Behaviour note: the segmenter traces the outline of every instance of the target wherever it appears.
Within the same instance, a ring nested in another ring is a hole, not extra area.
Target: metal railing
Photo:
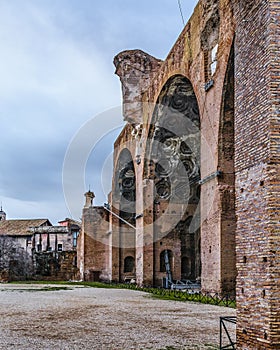
[[[193,301],[202,303],[222,306],[229,307],[235,307],[235,296],[228,294],[222,296],[217,293],[205,292],[200,292],[196,289],[191,290],[191,288],[186,291],[177,290],[155,289],[152,290],[153,294],[172,297],[185,301]]]
[[[122,284],[123,288],[134,289],[150,293],[157,297],[166,298],[181,301],[189,301],[220,306],[235,308],[236,305],[235,296],[234,294],[227,294],[222,296],[217,293],[206,292],[202,292],[195,289],[188,288],[188,291],[180,290],[174,290],[162,288],[148,287],[139,287],[136,285],[126,284]]]
[[[236,350],[236,343],[235,339],[232,339],[232,335],[229,330],[228,327],[228,326],[233,324],[236,325],[237,320],[235,316],[229,316],[227,317],[220,317],[220,350],[222,350],[231,349]],[[228,343],[225,345],[223,345],[225,338]]]

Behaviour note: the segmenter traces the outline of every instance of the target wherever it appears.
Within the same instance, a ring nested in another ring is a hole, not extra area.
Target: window
[[[58,244],[58,251],[62,251],[62,247],[63,249],[62,245],[63,244]]]
[[[73,234],[73,247],[77,247],[77,240],[79,232],[78,231],[74,231]]]
[[[124,272],[133,272],[134,270],[134,258],[131,256],[129,256],[124,259]]]
[[[216,70],[217,64],[217,55],[218,49],[218,45],[219,44],[215,45],[213,49],[211,51],[211,60],[210,65],[211,75],[213,76]]]
[[[166,266],[165,255],[166,250],[163,250],[160,254],[160,272],[166,272]],[[171,270],[172,254],[171,250],[167,250],[168,254],[168,262]]]
[[[218,44],[217,44],[210,50],[208,50],[208,49],[204,51],[204,69],[205,87],[205,91],[208,91],[214,84],[214,82],[213,77],[216,71],[217,65]]]

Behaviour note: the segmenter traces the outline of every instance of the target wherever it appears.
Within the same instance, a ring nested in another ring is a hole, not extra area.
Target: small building
[[[31,255],[34,247],[34,234],[32,231],[35,227],[39,229],[45,228],[52,227],[51,222],[47,219],[17,219],[7,220],[5,219],[0,221],[0,236],[5,236],[13,238],[14,242],[24,249],[28,253]]]
[[[0,239],[5,247],[0,253],[0,274],[2,269],[5,275],[9,274],[9,279],[25,279],[29,278],[62,280],[75,278],[77,263],[77,256],[76,249],[80,226],[78,222],[68,218],[59,222],[57,226],[53,226],[51,222],[47,219],[15,219],[7,220],[6,215],[1,206],[0,217]],[[17,274],[10,271],[11,263],[21,265],[23,261],[28,265],[24,272],[20,270]]]

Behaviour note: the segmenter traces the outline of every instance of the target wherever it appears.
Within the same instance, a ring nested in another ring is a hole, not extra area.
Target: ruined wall
[[[234,48],[234,44],[232,44],[224,85],[223,98],[221,106],[221,112],[219,129],[218,162],[218,169],[221,173],[218,178],[221,207],[221,266],[223,278],[221,282],[223,291],[228,291],[235,290],[236,266],[236,256],[231,253],[235,251],[236,242],[235,238],[236,230],[235,194],[235,166],[234,161],[235,151],[234,138],[235,134],[234,123],[234,85],[235,61],[234,56],[235,52]]]
[[[61,250],[66,251],[75,250],[75,247],[73,247],[73,238],[72,231],[66,227],[58,226],[54,226],[50,227],[44,227],[36,229],[34,233],[33,244],[36,251],[48,251],[46,250],[54,251]]]
[[[167,82],[177,76],[186,77],[191,83],[197,100],[200,117],[201,144],[200,175],[202,180],[200,201],[201,215],[201,239],[195,239],[197,249],[201,249],[202,279],[203,290],[220,292],[234,290],[235,282],[235,214],[223,214],[225,207],[221,202],[229,200],[226,193],[231,193],[230,203],[234,203],[234,179],[229,190],[229,184],[221,184],[216,175],[218,170],[227,173],[227,166],[223,167],[219,159],[219,146],[221,115],[221,105],[226,91],[233,89],[233,83],[228,81],[225,77],[228,70],[229,59],[234,37],[234,20],[231,2],[225,1],[201,1],[196,8],[194,13],[165,60],[161,62],[140,51],[125,51],[116,57],[121,57],[121,64],[117,66],[117,73],[127,89],[128,78],[140,69],[147,78],[144,85],[142,80],[134,81],[130,88],[134,93],[134,97],[138,102],[140,97],[142,102],[141,109],[142,113],[139,117],[139,108],[134,110],[135,119],[133,119],[133,104],[131,109],[129,119],[125,114],[125,119],[133,123],[127,125],[115,143],[115,169],[119,153],[124,148],[129,149],[135,164],[136,184],[136,213],[144,216],[136,221],[137,228],[136,259],[138,268],[136,272],[138,283],[159,281],[161,275],[156,276],[159,247],[155,256],[155,233],[158,228],[153,226],[155,209],[153,193],[157,192],[157,184],[150,175],[152,169],[146,170],[150,161],[149,146],[149,136],[154,125],[153,120],[155,105]],[[143,58],[139,67],[138,56],[144,57],[150,62],[156,62],[152,69],[145,71],[146,64]],[[176,241],[170,240],[165,248],[172,249]],[[165,213],[166,205],[161,204],[161,211]],[[130,103],[129,99],[124,96],[124,104]],[[176,266],[177,270],[181,270],[181,261]],[[222,254],[224,250],[228,250],[225,259]],[[230,211],[234,211],[234,205],[230,204]],[[180,194],[184,196],[184,185]],[[170,208],[170,214],[174,215],[174,210]],[[227,89],[224,84],[230,84]],[[228,141],[233,143],[233,137]]]
[[[139,124],[127,124],[114,145],[114,154],[115,166],[112,187],[111,209],[123,219],[130,223],[131,227],[121,220],[114,217],[112,220],[112,235],[113,257],[112,275],[114,281],[123,281],[127,277],[131,277],[136,278],[137,271],[136,266],[139,261],[139,249],[142,250],[141,236],[137,230],[133,227],[138,227],[142,220],[142,215],[138,215],[143,212],[141,200],[143,161],[141,148],[140,144],[143,137],[142,132],[143,125]],[[134,268],[126,272],[125,265],[125,259],[132,256],[134,260]]]
[[[160,61],[139,50],[124,51],[115,58],[116,71],[123,85],[124,118],[128,122],[115,143],[113,189],[111,203],[114,212],[120,214],[122,209],[120,194],[114,190],[121,189],[118,162],[123,149],[129,151],[134,168],[135,184],[134,222],[136,226],[133,253],[135,257],[135,272],[138,285],[159,285],[165,274],[161,266],[160,255],[164,249],[172,251],[171,264],[174,278],[183,277],[182,260],[182,239],[178,232],[187,233],[187,228],[182,227],[188,217],[187,211],[178,222],[181,226],[166,232],[164,236],[159,235],[178,214],[165,197],[169,187],[157,180],[156,157],[151,160],[152,144],[163,130],[158,133],[154,122],[157,109],[160,120],[164,118],[164,107],[155,105],[159,101],[164,101],[161,105],[173,107],[171,101],[178,107],[186,101],[188,89],[180,90],[180,83],[184,78],[190,83],[197,101],[200,125],[200,168],[199,233],[193,238],[186,236],[183,244],[201,255],[193,257],[198,267],[201,259],[201,282],[203,291],[213,291],[221,294],[235,290],[235,282],[237,272],[237,340],[239,349],[276,349],[280,348],[279,313],[280,288],[279,193],[280,176],[279,113],[279,46],[280,38],[279,21],[280,1],[272,0],[256,1],[200,0],[191,18],[165,60]],[[84,248],[89,246],[81,260],[81,266],[94,266],[94,255],[99,249],[91,239],[95,224],[93,210],[89,208],[84,211],[85,233],[81,238]],[[119,249],[120,229],[118,220],[111,216],[112,234],[112,261],[111,270],[113,280],[121,280],[124,251]],[[169,135],[164,141],[173,139],[171,143],[176,148],[183,141]],[[99,255],[102,267],[107,246],[102,246]],[[186,187],[182,186],[178,193],[184,198],[188,196]],[[170,113],[168,120],[176,125],[176,117]],[[180,153],[170,156],[172,160],[182,157]],[[159,203],[155,200],[158,193],[163,197]],[[154,222],[161,217],[165,219],[159,224]],[[177,81],[173,86],[169,81]],[[192,115],[184,111],[184,115]]]
[[[77,255],[76,251],[64,251],[62,252],[34,252],[33,256],[34,272],[34,276],[31,278],[38,280],[61,281],[76,280],[78,271],[77,266]]]
[[[77,249],[78,257],[79,278],[88,281],[97,281],[102,280],[104,281],[111,280],[108,261],[109,251],[109,232],[108,215],[103,207],[97,207],[91,205],[83,207],[82,230],[79,236]]]
[[[116,68],[116,74],[119,75],[122,84],[123,106],[123,114],[124,120],[129,122],[132,124],[142,124],[142,115],[143,111],[142,106],[142,95],[147,89],[151,82],[152,73],[157,70],[161,62],[161,61],[140,50],[126,50],[117,55],[114,59],[114,63]]]
[[[238,319],[237,336],[240,349],[280,349],[280,331],[279,326],[280,314],[279,303],[280,293],[279,254],[280,250],[279,203],[279,169],[279,76],[279,15],[280,7],[278,1],[241,1],[236,3],[236,16],[237,20],[236,39],[236,78],[235,85],[236,89],[235,110],[235,154],[237,195],[236,199],[237,215],[237,267],[238,271],[237,288],[237,313]]]
[[[200,205],[201,209],[201,236],[202,286],[204,290],[223,291],[224,273],[231,274],[226,277],[230,282],[235,280],[235,269],[224,271],[221,265],[221,253],[228,245],[228,241],[222,239],[221,231],[222,221],[222,200],[218,178],[210,175],[217,173],[219,163],[218,152],[218,146],[221,105],[228,62],[234,34],[234,24],[233,15],[230,3],[226,1],[219,2],[215,1],[201,2],[199,5],[171,51],[154,81],[153,87],[149,90],[149,98],[154,100],[162,88],[164,82],[171,76],[179,73],[189,78],[193,86],[198,102],[201,126],[201,179],[207,181],[202,181]],[[228,260],[232,260],[231,266],[235,264],[234,246],[231,246],[231,252],[228,252]],[[227,289],[233,289],[234,281]],[[216,51],[216,58],[212,57]],[[219,171],[226,172],[226,168]]]

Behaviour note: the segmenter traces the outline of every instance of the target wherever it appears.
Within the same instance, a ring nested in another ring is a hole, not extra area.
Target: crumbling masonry
[[[109,202],[111,210],[123,219],[118,219],[102,208],[92,206],[92,192],[87,193],[87,202],[83,212],[83,231],[79,239],[78,262],[82,278],[120,281],[134,277],[139,285],[161,285],[165,273],[163,252],[167,249],[174,279],[201,279],[202,290],[222,294],[236,289],[237,305],[237,349],[280,349],[280,175],[280,68],[279,64],[280,20],[280,2],[275,0],[242,0],[238,1],[220,0],[200,0],[191,18],[165,60],[161,61],[140,50],[124,51],[115,57],[116,74],[120,77],[123,93],[123,114],[127,123],[114,145],[114,174]]]

